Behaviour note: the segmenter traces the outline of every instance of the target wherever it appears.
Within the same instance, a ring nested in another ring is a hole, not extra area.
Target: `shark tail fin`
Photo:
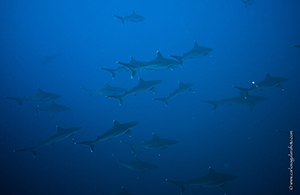
[[[12,100],[17,101],[20,106],[22,105],[23,98],[7,97],[4,98]]]
[[[134,153],[136,148],[137,147],[133,144],[121,141],[119,142],[129,146],[131,149],[132,153]]]
[[[83,87],[79,87],[82,89],[88,92],[91,98],[93,96],[93,92],[90,90]]]
[[[38,107],[30,106],[33,110],[34,109],[36,114],[38,114],[39,108]]]
[[[249,95],[249,93],[250,89],[246,88],[244,88],[233,85],[234,88],[238,89],[242,92],[245,93],[245,98],[246,100]]]
[[[30,148],[23,149],[17,150],[13,150],[13,152],[31,152],[33,156],[34,159],[36,156],[37,151],[36,153],[36,147],[32,147]]]
[[[183,61],[183,57],[174,55],[168,55],[173,58],[174,58],[182,63]]]
[[[92,141],[85,141],[81,142],[75,142],[74,144],[86,145],[90,147],[90,151],[93,152],[94,150],[94,142]]]
[[[166,182],[169,182],[174,184],[180,187],[181,188],[180,193],[183,194],[184,190],[185,192],[186,184],[184,182],[169,180],[170,179],[166,179]]]
[[[119,105],[121,106],[123,102],[123,96],[121,95],[114,95],[110,96],[106,96],[109,98],[114,98],[119,100]]]
[[[122,21],[122,25],[124,25],[125,20],[126,19],[122,17],[114,14],[113,16],[114,16],[121,20]]]
[[[103,70],[110,72],[112,75],[113,80],[114,79],[116,75],[115,70],[114,69],[102,68],[100,69]]]
[[[164,102],[166,107],[168,104],[168,98],[154,98],[154,100],[159,100]]]
[[[124,66],[130,70],[131,72],[131,78],[133,78],[136,74],[136,70],[133,69],[129,64],[117,61],[117,63]]]
[[[217,101],[205,100],[201,100],[204,102],[214,105],[214,110],[216,110],[219,104],[219,102]]]

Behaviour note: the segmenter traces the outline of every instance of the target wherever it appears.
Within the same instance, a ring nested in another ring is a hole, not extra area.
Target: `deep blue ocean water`
[[[0,188],[1,194],[113,194],[121,191],[122,186],[135,195],[165,194],[180,195],[179,187],[165,181],[166,178],[181,181],[188,181],[207,174],[210,165],[218,172],[237,175],[238,179],[228,182],[228,195],[277,194],[299,194],[299,139],[294,141],[294,190],[289,192],[289,136],[275,131],[300,131],[300,76],[300,49],[292,46],[300,44],[300,2],[293,0],[280,1],[260,0],[246,7],[242,1],[203,0],[119,1],[59,1],[55,0],[33,1],[1,0],[0,5],[1,74],[0,101],[1,128],[0,133]],[[118,68],[116,61],[129,62],[131,55],[138,60],[148,61],[154,59],[158,49],[165,58],[171,55],[180,55],[192,48],[195,40],[199,45],[214,48],[210,56],[184,60],[182,68],[172,70],[139,72],[130,80],[130,72],[121,72],[112,80],[111,74],[98,68]],[[125,135],[95,145],[95,150],[92,154],[87,146],[75,145],[71,139],[38,149],[36,159],[28,152],[13,153],[13,150],[35,146],[55,133],[57,124],[65,128],[77,126],[83,127],[75,136],[75,141],[92,140],[112,128],[114,119],[122,123],[136,121],[140,122],[132,131],[132,138]],[[232,105],[219,106],[215,111],[212,106],[201,101],[206,99],[213,100],[238,96],[240,92],[231,85],[250,87],[252,81],[262,81],[267,72],[273,76],[290,78],[283,84],[285,91],[275,88],[250,93],[270,98],[266,101],[257,104],[251,113],[248,106]],[[96,89],[103,87],[105,82],[115,86],[130,88],[138,84],[138,77],[148,80],[157,79],[164,80],[156,87],[156,95],[148,92],[125,98],[122,106],[118,106],[118,101],[101,96],[90,97],[81,87]],[[36,113],[29,106],[37,106],[38,102],[25,102],[21,105],[4,97],[21,97],[35,93],[38,87],[45,91],[63,95],[55,102],[68,106],[70,110],[51,115],[47,112]],[[133,155],[129,147],[121,144],[120,140],[135,143],[150,139],[154,131],[160,137],[178,140],[178,144],[171,146],[159,157],[159,150],[149,150],[137,149]],[[145,172],[139,180],[139,173],[119,166],[111,154],[116,155],[121,161],[132,161],[135,154],[142,160],[156,164],[159,168]],[[178,81],[194,83],[195,94],[188,92],[171,100],[166,108],[162,102],[152,99],[166,96],[178,87]],[[221,188],[201,188],[191,187],[183,193],[189,195],[223,194]],[[124,26],[113,14],[124,16],[131,14],[133,10],[146,19],[140,22],[125,21]],[[41,65],[46,56],[61,53],[59,57],[49,64]]]

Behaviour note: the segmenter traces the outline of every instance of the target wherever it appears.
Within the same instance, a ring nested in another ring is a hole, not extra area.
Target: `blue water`
[[[241,1],[204,0],[200,1],[187,0],[117,1],[17,1],[1,0],[0,5],[0,36],[1,88],[0,111],[1,119],[0,144],[1,158],[0,162],[1,194],[110,194],[120,192],[123,185],[130,192],[137,195],[164,194],[180,194],[178,186],[164,182],[166,178],[181,181],[188,181],[207,174],[210,165],[218,172],[234,174],[239,178],[228,183],[229,195],[272,194],[299,194],[299,145],[297,138],[294,144],[294,190],[289,192],[289,136],[275,131],[299,130],[300,60],[300,49],[291,46],[300,43],[300,2],[295,0],[279,1],[259,1],[246,7]],[[202,46],[214,48],[210,56],[184,61],[183,67],[172,70],[139,72],[132,80],[129,72],[122,72],[112,79],[110,74],[98,68],[118,68],[116,61],[129,62],[131,55],[138,60],[148,61],[155,58],[158,49],[165,58],[169,55],[180,55],[192,48],[195,40]],[[13,150],[36,146],[56,132],[55,125],[65,127],[84,126],[75,136],[75,141],[92,140],[112,127],[114,118],[121,123],[136,121],[140,122],[132,131],[132,138],[124,135],[105,142],[96,144],[94,153],[89,152],[88,146],[74,145],[71,139],[38,149],[36,159],[28,152],[14,154]],[[253,80],[262,81],[267,71],[270,75],[290,78],[283,84],[285,91],[276,88],[253,92],[253,94],[268,97],[268,101],[257,104],[251,113],[248,106],[225,105],[213,110],[213,106],[201,101],[205,99],[216,100],[237,96],[239,92],[232,85],[250,87]],[[158,168],[144,173],[141,178],[137,180],[138,173],[120,166],[111,155],[114,154],[124,161],[132,161],[134,156],[128,147],[118,142],[122,140],[133,143],[150,139],[153,131],[160,137],[174,139],[180,142],[166,149],[162,156],[158,156],[159,150],[137,150],[135,154],[142,160],[156,164]],[[156,95],[149,92],[124,99],[123,105],[119,106],[117,100],[99,96],[91,97],[79,87],[94,89],[103,87],[105,82],[115,86],[130,88],[138,84],[138,77],[148,80],[157,79],[164,81],[156,87]],[[72,109],[52,115],[46,112],[35,113],[28,105],[37,106],[37,102],[24,102],[22,106],[3,97],[20,97],[36,93],[37,86],[45,91],[63,95],[55,101]],[[195,83],[195,94],[188,92],[170,101],[166,108],[162,102],[154,101],[155,97],[165,97],[177,87],[178,81]],[[133,9],[146,20],[138,23],[125,21],[124,27],[113,14],[123,16],[131,14]],[[186,189],[185,194],[222,194],[222,188],[193,188]],[[46,55],[62,54],[50,64],[40,65]]]

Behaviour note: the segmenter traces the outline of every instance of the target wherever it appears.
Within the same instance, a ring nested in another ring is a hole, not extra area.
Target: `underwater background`
[[[300,1],[292,0],[281,1],[257,0],[254,4],[246,6],[242,1],[203,0],[199,1],[191,0],[111,1],[81,0],[67,1],[50,0],[36,1],[1,0],[0,4],[1,44],[0,60],[1,64],[0,133],[0,188],[1,194],[114,194],[120,192],[123,186],[131,193],[136,195],[165,194],[180,194],[179,187],[165,181],[166,178],[185,182],[207,174],[210,165],[218,172],[237,175],[238,179],[228,182],[228,195],[269,194],[299,194],[299,139],[294,140],[294,190],[289,190],[290,179],[289,136],[275,131],[300,131],[300,49],[292,45],[300,45]],[[215,49],[208,56],[184,60],[182,66],[171,70],[138,72],[132,80],[129,72],[119,72],[113,80],[110,73],[99,68],[118,68],[116,61],[129,62],[132,55],[136,60],[148,61],[156,58],[157,49],[166,59],[171,55],[181,55],[193,47],[194,40],[200,45]],[[258,103],[251,112],[248,106],[232,105],[220,106],[216,109],[201,100],[218,100],[240,95],[232,85],[251,87],[251,82],[264,80],[266,72],[273,76],[289,78],[283,85],[285,90],[273,88],[255,92],[251,94],[268,97],[267,101]],[[124,99],[121,107],[116,100],[101,96],[91,96],[80,87],[91,89],[101,89],[105,83],[129,89],[138,84],[138,77],[148,80],[163,80],[155,87],[156,93],[147,92]],[[46,112],[35,113],[31,106],[38,106],[37,102],[23,102],[22,106],[4,97],[21,97],[36,93],[38,87],[44,91],[62,95],[55,103],[70,107],[70,110],[53,114]],[[132,131],[132,138],[125,135],[95,145],[95,149],[92,154],[87,146],[73,145],[78,141],[92,140],[113,127],[113,120],[123,123],[135,121],[140,122]],[[13,150],[36,146],[56,132],[56,125],[66,128],[78,126],[84,127],[75,135],[75,141],[70,139],[38,149],[36,159],[28,152],[13,153]],[[133,155],[130,148],[119,141],[137,143],[152,138],[152,132],[163,138],[175,139],[180,143],[171,146],[159,157],[159,150],[137,149]],[[137,180],[139,173],[120,166],[111,155],[116,155],[121,161],[131,161],[136,154],[141,160],[155,164],[158,168],[147,171]],[[195,84],[192,88],[196,93],[187,92],[169,101],[168,107],[152,98],[166,97],[178,87],[178,81]],[[187,189],[183,194],[223,194],[221,188],[192,188]],[[125,21],[124,25],[113,14],[124,16],[130,15],[134,11],[146,19],[140,22]],[[50,63],[41,64],[47,55],[61,54]]]

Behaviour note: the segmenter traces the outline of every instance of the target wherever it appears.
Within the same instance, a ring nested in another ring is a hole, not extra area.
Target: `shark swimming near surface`
[[[122,21],[122,25],[124,25],[124,22],[127,21],[136,22],[140,22],[145,20],[145,18],[135,13],[134,9],[132,13],[132,14],[129,15],[124,17],[119,16],[114,14],[113,16],[114,16]]]
[[[218,100],[220,101],[203,100],[201,101],[214,105],[214,110],[216,110],[218,106],[218,105],[222,105],[226,104],[231,105],[236,104],[247,105],[250,107],[250,111],[252,111],[253,110],[255,105],[258,103],[268,100],[268,98],[260,96],[248,95],[247,99],[242,91],[241,93],[240,91],[240,95],[235,97],[224,99]]]
[[[140,173],[138,177],[137,177],[138,179],[142,176],[145,171],[150,170],[157,168],[157,166],[153,164],[142,161],[141,161],[136,155],[134,160],[129,162],[125,162],[119,161],[117,157],[113,154],[111,155],[115,158],[119,165],[123,166],[131,170],[138,171]]]
[[[282,89],[283,92],[284,90],[282,83],[283,83],[289,80],[288,78],[280,77],[273,77],[268,73],[267,72],[265,79],[257,83],[256,84],[253,80],[252,84],[253,84],[251,88],[244,88],[236,86],[232,86],[235,88],[236,88],[245,93],[245,97],[247,98],[249,94],[250,91],[257,90],[263,90],[271,88],[278,88]]]
[[[178,143],[178,141],[170,139],[166,139],[158,137],[154,132],[151,139],[137,144],[133,144],[121,141],[120,142],[125,144],[129,146],[131,149],[133,154],[136,148],[151,149],[160,149],[161,151],[159,154],[160,157],[163,152],[164,152],[167,147]]]
[[[209,167],[209,173],[197,179],[191,180],[187,182],[175,181],[167,179],[166,180],[166,181],[174,184],[180,187],[181,188],[180,192],[182,195],[187,186],[205,187],[221,187],[224,193],[224,195],[228,195],[227,182],[234,180],[238,177],[235,175],[222,173],[218,173],[211,167]]]
[[[252,4],[257,3],[253,0],[241,0],[245,5],[246,8],[248,5],[254,5]]]
[[[119,63],[120,64],[127,67],[131,72],[131,78],[133,78],[136,74],[137,70],[143,71],[150,70],[158,71],[159,70],[173,70],[174,68],[182,66],[183,61],[179,59],[177,60],[176,58],[176,60],[163,57],[161,53],[158,51],[157,50],[156,57],[156,58],[147,62],[141,63],[140,65],[132,66],[131,64]]]
[[[105,96],[118,95],[123,93],[128,90],[127,89],[119,87],[112,86],[105,82],[105,86],[103,88],[96,90],[93,91],[85,88],[81,87],[82,89],[88,92],[91,97],[94,95],[101,95]]]
[[[131,129],[132,129],[140,122],[136,122],[120,123],[115,120],[113,120],[113,127],[109,130],[100,136],[98,136],[95,140],[91,141],[75,142],[75,144],[86,145],[90,147],[90,151],[93,152],[94,150],[94,144],[98,142],[102,142],[107,140],[111,140],[113,138],[126,134],[129,136],[131,136]]]
[[[83,127],[81,127],[63,128],[57,125],[56,128],[57,129],[56,133],[44,141],[39,143],[36,147],[26,148],[27,149],[14,150],[14,152],[31,152],[34,158],[35,158],[36,154],[36,150],[41,147],[49,145],[52,145],[56,143],[64,140],[68,138],[72,138],[74,141],[74,135]]]
[[[168,101],[173,98],[176,97],[177,97],[184,93],[188,91],[190,91],[194,93],[196,92],[192,89],[190,88],[195,84],[193,83],[182,83],[180,80],[179,82],[179,87],[172,92],[168,97],[164,98],[154,98],[154,100],[159,100],[164,102],[166,107],[168,105]]]
[[[10,99],[18,102],[21,107],[23,101],[31,101],[40,102],[44,103],[48,101],[52,101],[62,96],[57,94],[45,92],[38,88],[37,91],[37,93],[31,95],[25,96],[22,98],[9,97],[5,97],[6,99]]]
[[[199,46],[195,40],[194,43],[194,47],[185,53],[184,52],[183,56],[170,55],[170,57],[172,57],[178,60],[189,59],[199,58],[205,56],[209,55],[213,50],[213,48],[206,47],[202,46]]]
[[[36,113],[37,115],[39,111],[46,111],[51,113],[52,115],[62,111],[65,111],[70,110],[70,107],[65,106],[58,104],[53,101],[52,101],[50,105],[43,106],[41,107],[38,105],[37,107],[31,106],[30,107],[34,109]]]
[[[155,86],[162,82],[162,80],[152,80],[146,81],[141,78],[139,78],[139,82],[136,86],[131,89],[127,91],[122,95],[118,95],[108,96],[106,97],[113,98],[120,100],[119,101],[119,105],[122,105],[123,101],[123,98],[130,96],[136,96],[136,95],[150,90],[151,91],[154,93],[155,93]]]
[[[41,65],[43,65],[51,63],[61,55],[60,52],[59,54],[53,55],[47,55],[43,61],[42,60]]]

